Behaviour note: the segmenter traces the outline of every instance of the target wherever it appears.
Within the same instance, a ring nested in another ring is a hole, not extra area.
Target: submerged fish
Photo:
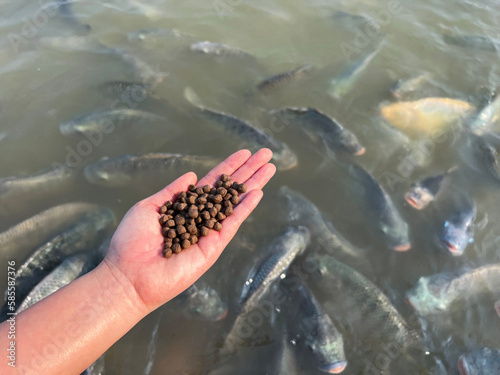
[[[403,100],[408,99],[417,92],[421,90],[424,85],[429,82],[430,77],[430,73],[422,73],[416,76],[406,79],[400,79],[396,84],[391,90],[391,93],[394,98],[400,101]]]
[[[471,47],[493,52],[499,51],[500,44],[500,40],[493,38],[485,36],[473,35],[443,35],[443,39],[446,43],[463,47]]]
[[[396,342],[404,348],[415,347],[420,345],[422,339],[420,334],[416,330],[412,329],[383,292],[369,280],[355,270],[344,264],[337,261],[334,257],[324,254],[315,254],[319,267],[319,272],[321,279],[319,285],[326,292],[332,294],[336,293],[336,290],[342,290],[345,297],[353,301],[353,305],[359,310],[359,315],[363,321],[359,323],[368,325],[373,333],[377,335],[381,335],[388,339]]]
[[[127,125],[136,128],[140,131],[144,131],[149,130],[150,132],[158,134],[160,132],[167,134],[171,126],[174,131],[172,126],[166,123],[166,118],[152,113],[133,109],[123,108],[121,109],[97,111],[80,115],[69,121],[63,123],[59,125],[60,132],[66,136],[84,135],[91,136],[96,133],[104,134],[108,134]]]
[[[496,349],[485,348],[478,350],[461,355],[459,359],[458,364],[460,375],[489,375],[500,374],[500,350]]]
[[[240,299],[241,309],[230,331],[227,335],[221,350],[221,354],[229,354],[234,352],[252,333],[255,330],[249,321],[251,314],[259,309],[264,296],[269,292],[271,287],[289,267],[295,258],[304,251],[308,244],[310,239],[309,231],[304,227],[291,227],[281,236],[277,238],[270,244],[265,258],[261,259],[251,271],[243,290]]]
[[[300,224],[305,226],[311,231],[311,236],[330,252],[335,255],[346,255],[356,259],[361,257],[363,253],[343,237],[324,216],[318,208],[304,196],[286,186],[282,186],[279,190],[278,195],[286,208],[289,222],[296,225]]]
[[[369,64],[379,52],[381,48],[385,43],[381,43],[376,50],[369,54],[357,60],[344,69],[339,75],[330,81],[329,87],[327,91],[329,95],[336,99],[339,99],[348,93],[352,88],[359,78]]]
[[[288,333],[286,329],[283,329],[281,342],[279,351],[275,357],[277,359],[273,365],[273,369],[271,370],[271,374],[280,375],[298,375],[297,368],[297,362],[295,358],[296,354],[292,348],[288,338]]]
[[[22,206],[37,202],[41,199],[45,199],[61,193],[64,189],[68,189],[75,183],[76,173],[68,166],[55,166],[57,167],[42,170],[32,175],[0,178],[0,213],[3,215],[17,213]]]
[[[347,166],[350,174],[356,181],[353,190],[357,192],[363,206],[366,210],[367,218],[374,222],[378,230],[391,248],[397,251],[408,251],[411,247],[408,232],[408,225],[401,216],[390,197],[372,175],[359,165],[353,164]]]
[[[424,209],[429,203],[435,199],[439,191],[444,180],[449,177],[449,174],[457,169],[454,167],[443,173],[436,175],[426,177],[421,180],[416,182],[412,184],[410,189],[405,195],[405,200],[414,208],[418,210]]]
[[[66,258],[83,251],[96,248],[99,244],[105,233],[112,229],[115,224],[115,217],[111,210],[104,208],[99,210],[88,213],[71,227],[57,235],[45,244],[36,249],[31,256],[20,265],[16,273],[16,298],[17,302],[22,301],[41,279],[42,279]]]
[[[64,286],[69,284],[82,274],[87,272],[96,265],[92,261],[90,254],[81,254],[70,257],[66,259],[41,281],[36,285],[19,306],[16,311],[18,313],[23,311],[29,307],[47,297]]]
[[[475,269],[459,272],[458,275],[446,272],[420,278],[416,286],[407,293],[407,299],[411,306],[420,314],[425,316],[449,311],[452,304],[469,296],[487,291],[497,291],[500,287],[500,264],[493,264],[480,267]]]
[[[142,184],[145,177],[154,177],[167,172],[177,175],[193,170],[208,172],[212,168],[218,164],[218,159],[208,157],[163,153],[150,153],[152,154],[126,155],[109,158],[104,158],[93,164],[87,165],[84,169],[84,174],[87,180],[93,184],[110,187],[115,187],[126,186],[135,181]]]
[[[246,52],[231,46],[221,43],[205,41],[193,43],[190,47],[190,51],[202,53],[209,55],[213,55],[226,57],[247,58],[255,59],[255,57]]]
[[[119,49],[115,49],[114,51],[122,61],[132,67],[135,73],[136,79],[144,83],[150,84],[154,86],[161,84],[170,73],[165,73],[158,70],[158,67],[152,68],[149,64],[138,57]]]
[[[257,85],[257,90],[261,92],[266,93],[279,89],[280,89],[294,81],[296,81],[312,70],[312,65],[303,65],[292,70],[270,77],[264,80]]]
[[[426,98],[414,101],[393,103],[388,105],[382,106],[381,113],[385,120],[391,125],[401,130],[410,135],[432,135],[447,129],[463,120],[476,109],[470,104],[459,99],[441,98],[438,97],[434,98]]]
[[[72,1],[64,0],[57,0],[58,6],[58,10],[60,14],[63,19],[67,20],[70,25],[75,28],[77,33],[82,34],[87,34],[91,30],[91,26],[87,24],[82,24],[78,18],[75,14],[72,8],[73,8]]]
[[[33,249],[43,241],[68,226],[68,223],[75,222],[78,218],[91,211],[95,211],[99,206],[87,203],[67,203],[50,208],[35,215],[12,227],[0,234],[0,247],[2,255],[7,258],[15,257]]]
[[[500,95],[487,105],[474,117],[472,121],[466,124],[467,128],[475,134],[479,136],[486,134],[492,130],[493,125],[500,123]]]
[[[306,133],[313,142],[325,145],[327,149],[333,153],[340,151],[355,155],[364,155],[365,149],[354,134],[342,126],[334,119],[314,108],[306,108],[288,107],[272,111],[271,114],[290,119],[299,121],[302,126],[302,130]]]
[[[217,291],[204,282],[196,282],[175,299],[180,305],[182,310],[185,315],[191,318],[213,321],[218,321],[224,319],[226,316],[228,311],[227,306],[221,299]]]
[[[462,255],[466,247],[473,242],[474,231],[474,227],[473,223],[475,219],[477,210],[474,201],[469,200],[467,199],[464,203],[457,206],[441,226],[438,232],[438,239],[441,245],[453,255],[458,256]]]
[[[303,342],[311,351],[314,357],[319,370],[327,373],[336,374],[343,372],[347,365],[347,360],[344,351],[343,337],[333,323],[329,315],[325,312],[308,287],[304,282],[300,282],[295,293],[298,299],[293,301],[298,307],[299,314],[296,321],[289,322],[291,333],[299,329],[299,336],[303,338]]]
[[[201,104],[199,99],[192,89],[188,87],[184,92],[186,99],[198,109],[201,115],[211,121],[215,122],[219,125],[219,129],[231,135],[240,139],[245,143],[245,147],[253,149],[268,148],[273,151],[273,161],[279,170],[287,170],[296,166],[298,162],[297,157],[289,148],[286,144],[273,137],[262,130],[243,120],[232,115],[206,108]]]
[[[496,149],[491,145],[490,145],[486,139],[480,136],[476,136],[475,134],[468,134],[466,146],[461,148],[460,153],[466,164],[476,171],[486,175],[489,180],[497,185],[500,185],[500,166],[498,160],[498,155]]]
[[[500,317],[500,300],[496,302],[495,301],[494,307],[496,312],[499,317]]]

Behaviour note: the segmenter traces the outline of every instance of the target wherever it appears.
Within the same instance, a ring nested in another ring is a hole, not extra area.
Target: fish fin
[[[185,99],[194,106],[203,109],[204,107],[201,101],[201,100],[194,90],[189,86],[187,86],[184,90],[183,94]]]

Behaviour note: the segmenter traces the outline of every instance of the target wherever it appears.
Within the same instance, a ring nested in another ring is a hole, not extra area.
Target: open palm
[[[151,311],[179,294],[191,285],[211,267],[236,233],[242,223],[258,204],[263,194],[262,189],[274,174],[277,169],[269,162],[273,153],[267,149],[261,149],[252,156],[249,150],[240,150],[218,165],[197,183],[197,176],[192,172],[185,174],[157,193],[139,202],[128,211],[113,236],[105,262],[115,272],[119,272],[123,278],[130,282],[147,309]],[[166,260],[162,255],[164,239],[161,233],[159,208],[168,200],[175,200],[177,194],[188,189],[190,183],[198,186],[213,185],[220,178],[221,174],[230,174],[233,181],[247,184],[247,192],[241,196],[240,204],[235,207],[234,213],[223,221],[223,229],[219,232],[211,230],[208,236],[199,238],[199,242]]]

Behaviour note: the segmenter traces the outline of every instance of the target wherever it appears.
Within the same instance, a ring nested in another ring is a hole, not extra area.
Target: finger
[[[222,243],[220,247],[223,248],[229,243],[236,233],[240,226],[248,217],[256,207],[264,195],[262,190],[253,190],[248,192],[242,200],[234,209],[234,213],[223,221],[223,228],[220,234]]]
[[[217,180],[219,180],[222,174],[228,174],[230,175],[244,164],[246,163],[251,156],[251,152],[245,149],[235,152],[209,172],[207,175],[198,182],[198,186],[202,186],[207,185],[214,186]]]
[[[249,191],[262,189],[269,181],[273,177],[276,172],[276,168],[274,164],[268,163],[261,167],[258,171],[254,173],[252,177],[246,181],[247,189]]]
[[[180,177],[164,188],[158,192],[144,200],[148,203],[151,203],[160,208],[167,200],[172,200],[174,195],[182,191],[187,191],[190,184],[196,184],[197,178],[196,174],[193,172],[188,172]]]
[[[273,154],[271,150],[264,148],[255,153],[251,158],[236,171],[231,175],[231,179],[236,182],[241,183],[245,182],[258,170],[264,165],[271,160]]]

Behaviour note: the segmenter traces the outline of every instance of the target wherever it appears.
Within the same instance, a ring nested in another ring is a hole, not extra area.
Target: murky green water
[[[396,80],[425,72],[431,73],[439,95],[462,99],[481,106],[489,88],[497,88],[500,80],[499,53],[444,44],[441,34],[476,34],[499,38],[500,5],[494,1],[376,1],[248,1],[232,0],[168,2],[160,0],[143,3],[132,1],[77,1],[72,7],[80,22],[92,26],[85,40],[72,41],[68,47],[54,46],[54,37],[72,37],[79,33],[78,26],[62,19],[52,3],[2,0],[0,10],[0,177],[30,174],[66,160],[69,150],[77,150],[79,140],[61,136],[59,124],[83,113],[114,106],[129,106],[162,115],[181,129],[175,138],[166,132],[153,138],[111,133],[77,161],[75,171],[80,174],[84,165],[108,156],[154,151],[213,156],[221,160],[239,147],[239,141],[223,136],[193,114],[182,93],[187,86],[193,88],[207,106],[242,117],[288,144],[299,160],[298,167],[278,173],[266,188],[263,201],[239,233],[253,244],[250,250],[235,240],[204,278],[215,286],[232,309],[226,321],[213,323],[194,322],[165,309],[159,327],[153,367],[147,372],[147,350],[159,311],[146,318],[107,353],[106,374],[205,374],[211,369],[210,353],[220,344],[234,317],[236,298],[257,253],[286,226],[286,219],[277,211],[276,191],[285,184],[309,197],[349,240],[368,251],[373,274],[367,276],[383,289],[406,318],[413,314],[404,302],[404,294],[421,276],[447,270],[498,262],[498,190],[463,169],[464,188],[475,198],[478,210],[475,240],[462,257],[454,258],[437,247],[433,240],[440,209],[438,205],[416,212],[405,203],[403,195],[413,181],[462,163],[458,153],[461,146],[457,132],[451,132],[438,142],[432,142],[426,157],[418,157],[419,141],[403,137],[383,123],[379,110],[381,103],[392,101],[390,91]],[[401,254],[390,250],[363,225],[364,212],[350,197],[349,181],[339,168],[294,127],[276,128],[263,111],[286,106],[313,106],[332,116],[357,135],[367,152],[355,159],[383,183],[410,227],[411,251]],[[500,319],[494,314],[492,295],[476,296],[427,327],[433,342],[433,353],[442,359],[448,374],[457,374],[456,360],[462,352],[483,346],[500,347]],[[160,176],[154,181],[140,181],[126,189],[108,189],[90,185],[82,179],[70,190],[58,191],[33,203],[19,202],[18,209],[0,218],[0,230],[55,204],[77,200],[93,202],[112,208],[119,219],[136,202],[169,182],[176,176]],[[102,96],[96,86],[112,80],[140,81],[136,70],[114,54],[104,52],[106,47],[120,49],[145,61],[157,73],[165,73],[165,79],[155,87],[156,97],[127,103]],[[385,44],[347,95],[337,101],[326,94],[328,82],[351,61],[376,49],[383,39]],[[249,95],[261,79],[310,63],[316,68],[315,73],[268,96]],[[252,54],[257,60],[218,58],[189,51],[188,45],[198,40],[222,42]],[[159,28],[176,29],[190,37],[160,37],[155,45],[128,40],[126,33]],[[243,351],[251,374],[265,373],[273,355],[265,346]],[[367,35],[365,25],[341,25],[332,16],[336,10],[380,19],[381,27]],[[345,374],[360,374],[364,358],[358,356],[356,332],[344,332],[349,365]],[[399,357],[392,361],[391,375],[418,371],[411,363]],[[310,357],[299,351],[297,357],[302,374],[319,373]],[[328,312],[339,301],[321,291],[316,291]],[[392,189],[387,183],[388,174],[400,176]],[[166,141],[160,148],[152,146],[159,137]],[[349,325],[349,315],[336,319]],[[2,277],[0,284],[3,290],[7,282]]]

